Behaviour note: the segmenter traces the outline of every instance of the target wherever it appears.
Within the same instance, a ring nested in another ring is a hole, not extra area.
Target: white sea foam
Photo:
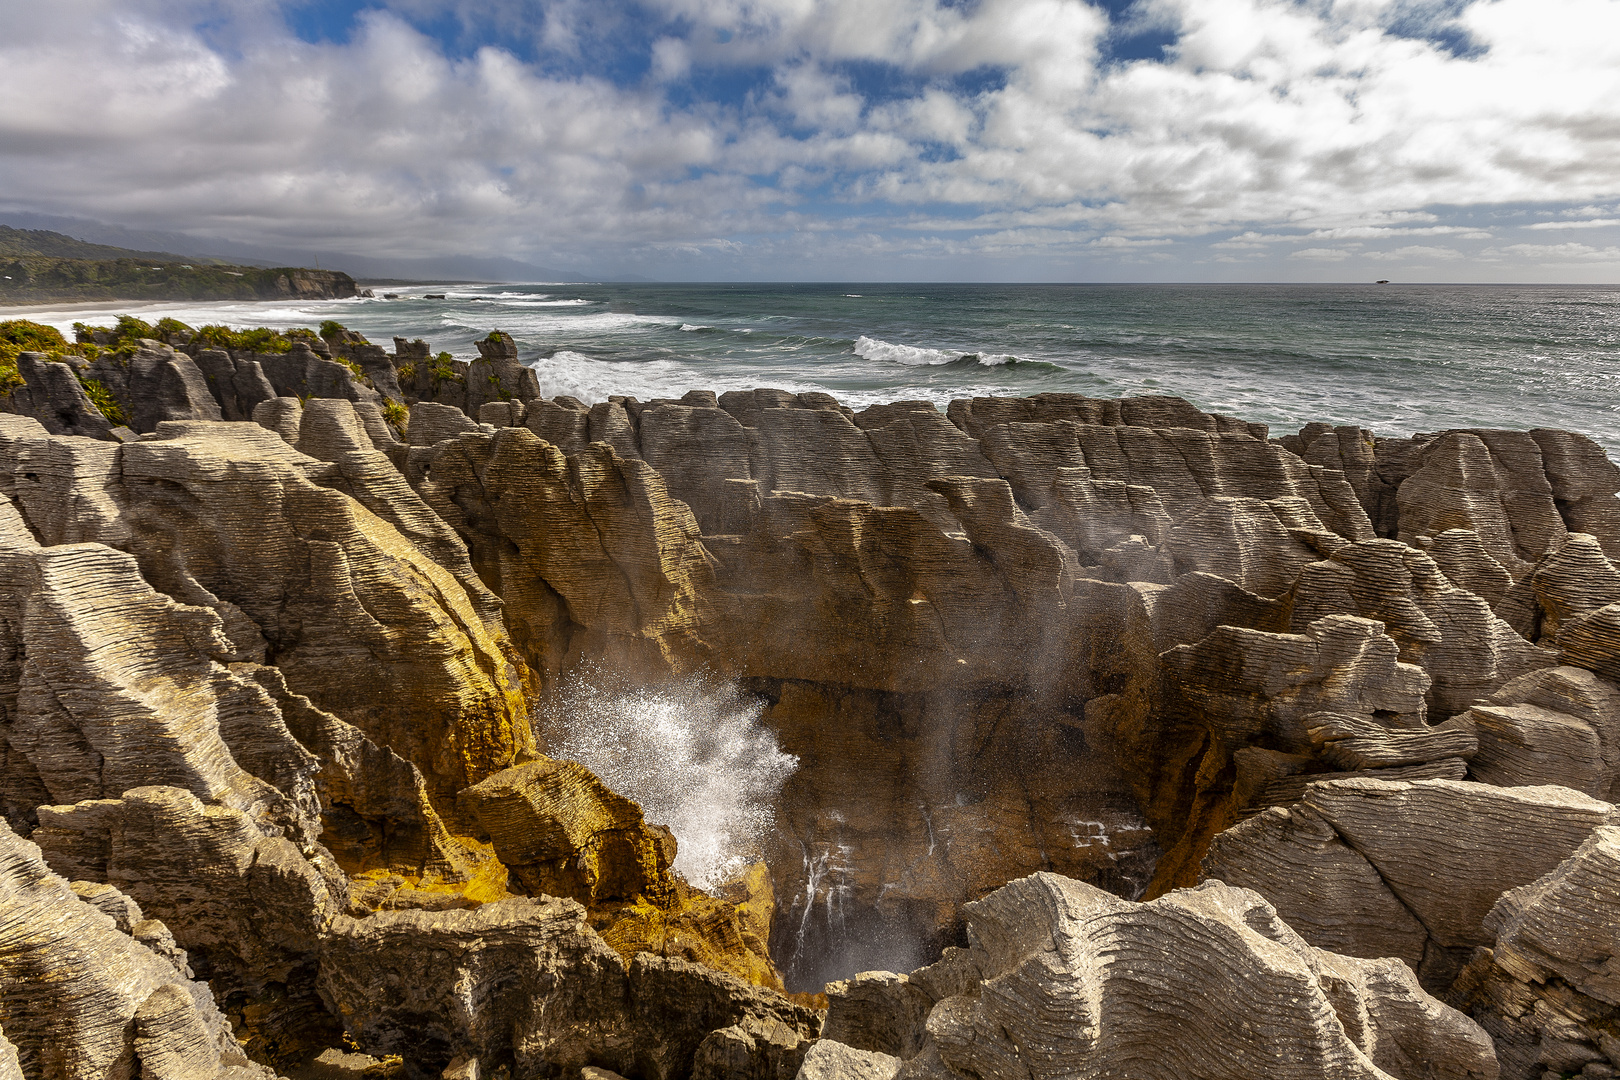
[[[862,335],[857,340],[853,349],[857,355],[872,361],[894,363],[910,367],[941,366],[966,359],[974,359],[983,366],[998,366],[1016,362],[1019,358],[1010,354],[978,354],[897,344]]]
[[[705,324],[696,324],[682,323],[679,327],[680,331],[690,332],[694,332],[713,329],[713,327]]]
[[[569,395],[588,403],[603,401],[613,395],[629,395],[644,401],[656,398],[679,398],[689,390],[704,389],[719,392],[750,389],[762,383],[745,372],[723,375],[699,369],[677,360],[665,358],[616,362],[597,359],[573,350],[560,349],[548,357],[541,357],[528,364],[535,372],[542,396]],[[775,385],[794,392],[816,388],[788,380],[776,380]]]
[[[893,363],[914,367],[927,366],[938,366],[952,363],[962,358],[963,353],[891,343],[862,335],[857,340],[853,349],[857,354],[868,360]]]
[[[511,298],[502,297],[499,301],[502,305],[519,308],[550,307],[572,307],[589,305],[595,302],[589,300],[576,298],[570,299]]]
[[[516,336],[567,333],[577,334],[669,328],[679,324],[667,318],[602,311],[569,314],[537,305],[523,307],[491,307],[473,313],[465,309],[443,313],[440,320],[443,327],[471,330],[487,329],[492,323],[498,321],[500,328]],[[480,319],[479,323],[468,323],[471,318]]]
[[[781,751],[773,734],[759,722],[766,704],[723,682],[694,677],[656,688],[623,686],[622,681],[603,671],[586,670],[566,681],[553,703],[536,715],[537,736],[550,756],[584,764],[612,789],[640,803],[648,821],[669,827],[679,843],[674,868],[699,887],[713,887],[735,877],[762,854],[762,842],[774,825],[774,804],[782,786],[797,767],[798,759]]]

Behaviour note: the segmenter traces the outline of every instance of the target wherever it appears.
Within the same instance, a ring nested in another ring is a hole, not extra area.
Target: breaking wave
[[[783,784],[796,769],[799,759],[781,751],[774,735],[760,721],[766,704],[728,683],[696,676],[655,687],[629,687],[607,672],[587,668],[567,680],[549,705],[536,712],[536,736],[552,757],[576,761],[590,769],[612,789],[640,803],[648,821],[669,827],[679,843],[674,868],[694,884],[708,889],[739,876],[748,865],[762,857],[764,841],[775,825],[774,804]]]
[[[974,361],[983,366],[998,366],[1018,362],[1018,357],[1009,354],[967,353],[955,351],[896,344],[863,335],[855,341],[854,352],[865,359],[879,362],[894,363],[910,367],[939,366],[966,361]]]

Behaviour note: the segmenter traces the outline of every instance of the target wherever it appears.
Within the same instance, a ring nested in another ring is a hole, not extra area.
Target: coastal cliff
[[[1423,1077],[1606,1076],[1620,1065],[1620,861],[1620,472],[1593,441],[1568,431],[1461,430],[1396,438],[1318,424],[1284,435],[1165,396],[1107,400],[1064,394],[845,407],[829,396],[764,389],[649,401],[546,398],[509,336],[494,332],[466,362],[398,338],[391,352],[337,326],[279,334],[129,322],[18,353],[0,424],[0,896],[0,1026],[28,1077],[171,1075],[291,1069],[343,1041],[418,1075],[577,1076],[587,1066],[635,1078],[844,1076]],[[594,707],[571,690],[593,670],[646,689],[717,678],[758,703],[760,724],[798,765],[779,787],[750,870],[702,890],[674,870],[683,838],[552,745]]]
[[[148,301],[289,300],[342,299],[360,294],[351,276],[340,271],[287,267],[273,268],[230,264],[217,259],[181,256],[173,253],[140,251],[82,242],[59,233],[40,230],[20,230],[0,225],[0,305],[73,301],[143,300]]]

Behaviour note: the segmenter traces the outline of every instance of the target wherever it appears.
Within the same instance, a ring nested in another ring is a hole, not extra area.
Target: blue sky
[[[10,75],[0,106],[0,211],[67,215],[308,252],[406,258],[456,254],[500,256],[551,266],[679,279],[1620,281],[1620,0],[408,0],[0,0],[0,54]]]

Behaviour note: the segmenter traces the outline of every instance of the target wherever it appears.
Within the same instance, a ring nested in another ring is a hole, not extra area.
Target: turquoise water
[[[877,401],[1068,390],[1102,397],[1161,392],[1182,395],[1202,408],[1271,423],[1276,434],[1315,420],[1360,425],[1386,435],[1464,426],[1572,428],[1620,451],[1620,286],[802,285],[601,285],[414,286],[395,290],[402,298],[295,304],[153,305],[143,315],[174,314],[185,321],[310,326],[331,317],[383,344],[393,335],[423,338],[462,357],[475,355],[472,342],[495,327],[513,334],[548,395],[672,397],[694,388],[722,390],[761,386],[826,391],[857,407]],[[76,319],[103,321],[129,305],[98,311],[40,311],[35,316],[66,328]]]

